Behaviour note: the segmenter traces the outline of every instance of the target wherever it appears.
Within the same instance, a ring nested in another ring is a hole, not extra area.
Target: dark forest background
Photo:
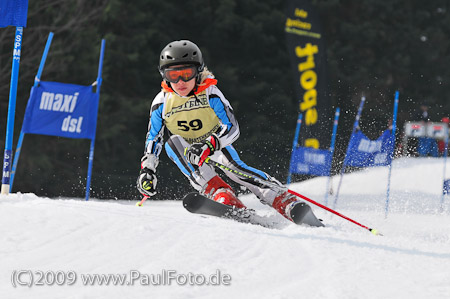
[[[171,40],[188,39],[198,44],[208,65],[219,81],[218,85],[233,106],[241,128],[241,136],[235,145],[243,161],[276,177],[282,181],[286,179],[298,112],[298,100],[295,95],[285,38],[285,2],[281,0],[222,0],[161,1],[157,0],[43,0],[29,2],[28,24],[24,31],[14,138],[16,145],[29,94],[49,32],[56,33],[41,80],[89,85],[96,80],[101,38],[107,39],[95,150],[91,196],[98,198],[139,199],[135,184],[143,152],[151,100],[159,92],[161,78],[157,70],[158,56],[162,48]],[[319,12],[327,46],[329,93],[333,107],[340,107],[342,112],[338,131],[334,171],[338,171],[345,151],[360,98],[364,94],[367,99],[361,120],[361,129],[370,137],[376,138],[385,128],[392,112],[395,89],[400,91],[398,127],[401,135],[404,121],[408,120],[421,103],[428,103],[434,122],[450,114],[450,23],[449,1],[445,0],[426,1],[418,0],[322,0],[312,2]],[[13,192],[32,192],[41,196],[84,197],[90,141],[44,136],[26,135],[16,176]],[[0,28],[0,147],[4,149],[14,31],[14,27]],[[163,152],[157,174],[159,194],[154,199],[181,198],[191,187]]]

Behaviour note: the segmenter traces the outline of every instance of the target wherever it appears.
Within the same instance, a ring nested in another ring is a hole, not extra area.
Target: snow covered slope
[[[286,224],[280,229],[271,229],[219,219],[190,214],[184,210],[180,202],[166,201],[146,202],[142,208],[134,206],[135,202],[121,201],[84,201],[77,199],[54,200],[29,194],[15,194],[0,197],[0,298],[450,298],[450,196],[445,199],[444,212],[439,212],[442,177],[442,159],[397,159],[393,167],[391,189],[391,209],[387,219],[383,218],[388,168],[376,168],[345,175],[336,209],[345,215],[363,224],[380,230],[385,236],[378,237],[347,221],[315,207],[315,213],[328,225],[323,228],[302,227],[291,224],[249,195],[241,198],[247,205]],[[292,189],[323,203],[326,178],[318,178],[294,185]],[[90,285],[82,281],[95,274],[116,274],[137,277],[132,285],[128,279],[121,285],[101,285],[97,282]],[[34,285],[38,283],[50,283],[53,274],[59,274],[59,285]],[[218,277],[222,279],[221,285],[200,285],[211,278],[212,283],[218,284]],[[32,275],[34,279],[32,287],[17,285],[29,282]],[[339,178],[335,177],[332,184],[335,191]],[[164,275],[171,276],[171,285],[164,279]],[[41,270],[48,278],[42,280]],[[158,277],[163,285],[156,285]]]

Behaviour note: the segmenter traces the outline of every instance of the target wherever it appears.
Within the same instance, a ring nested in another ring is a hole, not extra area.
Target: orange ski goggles
[[[180,79],[186,83],[198,75],[197,68],[196,66],[181,66],[183,67],[172,68],[168,68],[164,70],[164,78],[168,81],[172,83],[178,83]]]

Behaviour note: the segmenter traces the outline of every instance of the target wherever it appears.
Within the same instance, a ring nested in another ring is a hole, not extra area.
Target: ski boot
[[[272,205],[279,213],[289,220],[297,224],[306,224],[312,226],[318,226],[316,227],[324,226],[321,222],[321,220],[316,218],[311,209],[311,207],[304,202],[300,200],[294,195],[288,192],[285,192],[275,198]]]
[[[225,205],[235,207],[239,209],[246,208],[244,204],[237,198],[232,188],[224,181],[218,176],[215,176],[209,181],[204,189],[201,193],[207,197],[215,201]]]
[[[292,217],[291,216],[291,211],[295,205],[301,203],[295,195],[293,195],[286,191],[287,192],[285,192],[278,196],[273,200],[272,207],[276,210],[283,216],[288,219],[288,220],[293,221]]]

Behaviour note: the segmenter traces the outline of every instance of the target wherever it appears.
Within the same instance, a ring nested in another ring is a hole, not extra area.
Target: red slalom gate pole
[[[370,228],[346,216],[341,214],[340,213],[321,204],[309,198],[294,191],[288,189],[288,192],[309,202],[326,210],[332,213],[349,221],[369,231],[373,234],[382,236],[382,234],[378,232],[378,230]]]

